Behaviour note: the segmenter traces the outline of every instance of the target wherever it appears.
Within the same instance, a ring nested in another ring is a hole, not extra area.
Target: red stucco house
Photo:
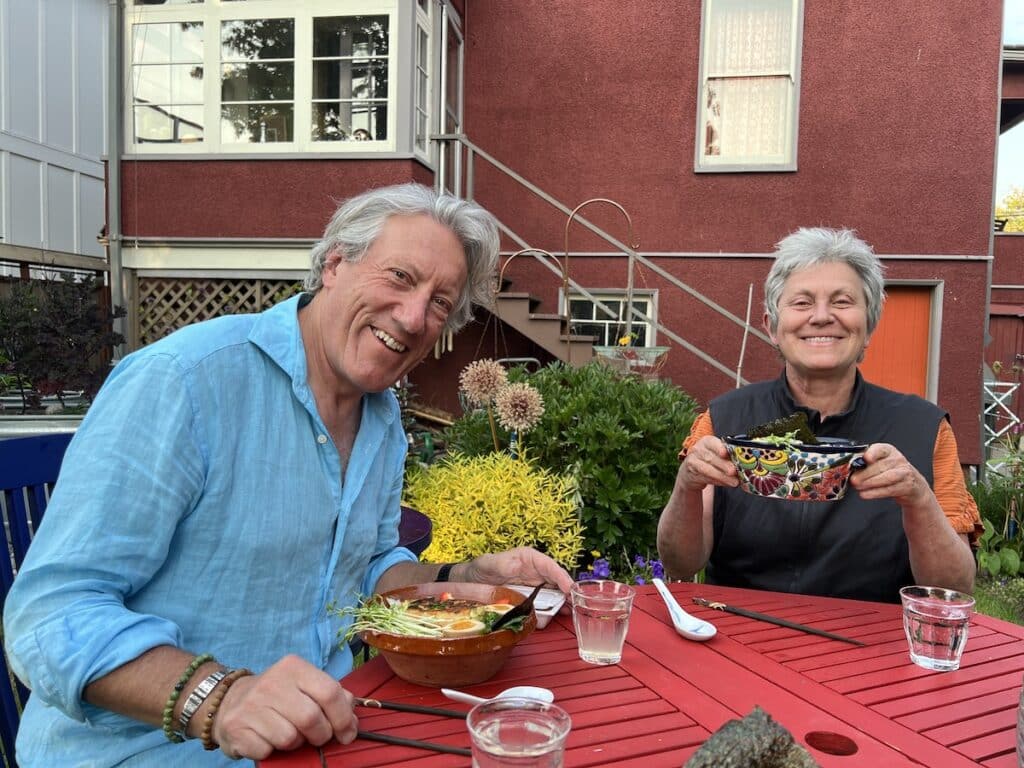
[[[108,190],[119,204],[110,224],[125,291],[135,301],[134,340],[141,344],[186,321],[267,302],[303,273],[309,244],[320,233],[337,199],[374,185],[410,180],[447,187],[487,205],[506,227],[505,256],[533,247],[551,253],[558,263],[517,255],[503,272],[506,297],[414,374],[417,394],[432,406],[455,411],[457,371],[474,357],[567,357],[581,363],[625,331],[623,309],[632,304],[637,345],[668,347],[659,372],[703,402],[742,381],[776,376],[780,366],[773,350],[760,336],[761,287],[774,243],[800,225],[855,227],[885,261],[890,299],[864,369],[870,379],[930,397],[951,412],[965,464],[980,463],[983,361],[993,268],[992,192],[1000,110],[1002,0],[915,0],[883,5],[819,0],[624,2],[605,0],[335,0],[167,3],[137,1],[122,11],[124,97],[121,148],[111,159]],[[537,329],[567,307],[578,339],[572,350]],[[594,197],[608,201],[586,204],[567,227],[571,210]]]

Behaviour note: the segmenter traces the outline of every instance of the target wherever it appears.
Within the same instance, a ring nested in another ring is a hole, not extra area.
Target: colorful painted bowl
[[[452,638],[416,637],[374,632],[361,632],[360,637],[367,645],[376,648],[396,675],[409,682],[432,687],[455,687],[483,682],[497,674],[511,653],[514,646],[532,632],[537,626],[536,614],[530,613],[520,631],[501,630],[482,635]],[[479,601],[484,604],[504,602],[515,605],[526,599],[522,594],[508,587],[456,582],[445,582],[415,585],[386,592],[382,596],[406,600],[428,597],[437,597],[449,592],[453,598]]]
[[[740,487],[748,493],[758,496],[796,501],[834,501],[842,498],[846,491],[850,474],[865,465],[862,456],[868,445],[835,438],[820,438],[820,445],[798,444],[792,447],[783,447],[757,439],[747,439],[745,435],[725,437],[725,443],[731,458],[739,473]]]

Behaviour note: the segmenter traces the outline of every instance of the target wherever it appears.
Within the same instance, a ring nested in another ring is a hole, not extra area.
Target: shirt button
[[[316,439],[318,443],[322,445],[327,443],[328,439],[326,435],[322,434],[319,434]]]

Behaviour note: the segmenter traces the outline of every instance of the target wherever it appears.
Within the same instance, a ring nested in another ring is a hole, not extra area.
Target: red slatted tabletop
[[[717,624],[719,634],[706,644],[680,638],[671,627],[665,607],[653,587],[640,587],[621,664],[607,667],[592,666],[578,659],[570,616],[563,615],[519,645],[497,678],[466,690],[486,697],[517,683],[549,687],[574,720],[565,759],[566,767],[609,766],[653,768],[681,766],[709,735],[728,720],[744,716],[757,705],[786,727],[822,766],[918,766],[1016,768],[1015,737],[1017,704],[1024,672],[1024,627],[976,614],[959,671],[929,672],[910,663],[898,605],[674,583],[669,586],[686,609]],[[337,744],[277,754],[260,763],[263,768],[365,768],[402,764],[425,768],[470,765],[469,758],[359,740],[347,746]],[[360,729],[463,747],[470,745],[464,721],[434,716],[359,708]],[[382,659],[374,659],[342,681],[355,695],[450,709],[469,709],[446,700],[438,691],[396,679]],[[695,595],[802,623],[862,641],[865,648],[693,605]],[[856,744],[855,755],[836,755],[808,745],[808,733],[838,734]]]

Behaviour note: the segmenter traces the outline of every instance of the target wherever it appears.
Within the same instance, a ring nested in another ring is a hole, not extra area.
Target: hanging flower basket
[[[655,375],[661,368],[666,360],[669,347],[665,346],[641,347],[624,345],[594,347],[595,354],[619,370],[646,376]]]

